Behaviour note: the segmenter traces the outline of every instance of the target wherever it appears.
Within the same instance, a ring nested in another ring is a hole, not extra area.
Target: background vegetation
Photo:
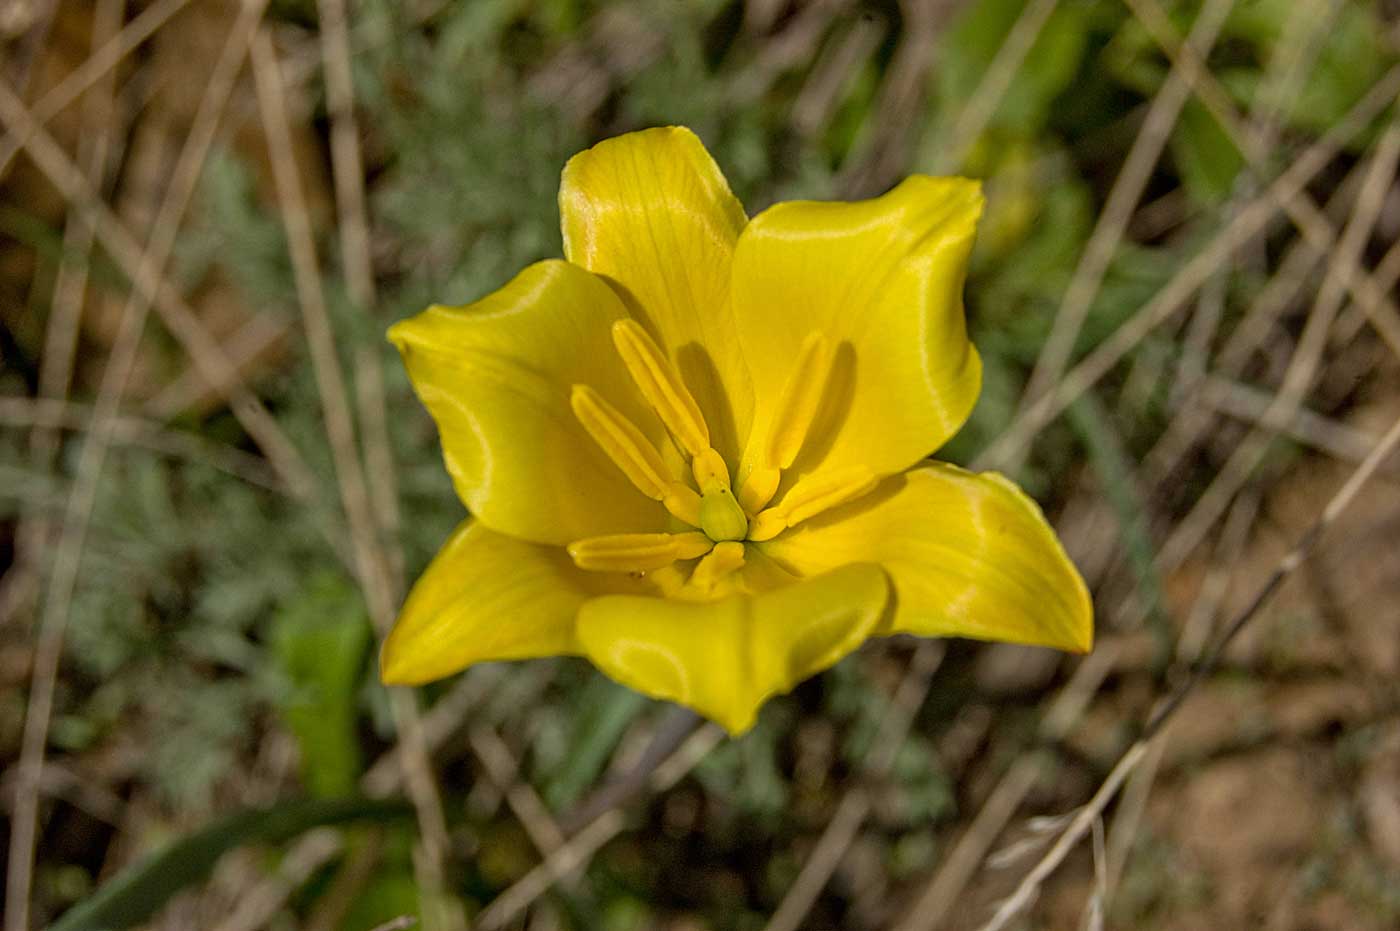
[[[435,928],[977,928],[1045,850],[1110,772],[1160,695],[1264,579],[1399,414],[1397,10],[1368,0],[928,0],[354,1],[334,0],[0,2],[0,569],[0,793],[7,819],[7,926],[369,929],[407,915]],[[985,177],[989,203],[968,288],[968,319],[987,368],[980,406],[943,457],[1014,473],[1042,501],[1095,591],[1100,642],[1088,659],[1004,646],[880,641],[767,708],[753,733],[731,742],[569,660],[480,667],[416,694],[385,692],[374,676],[376,639],[410,581],[461,517],[432,430],[382,332],[431,301],[468,302],[560,246],[555,194],[563,161],[598,138],[666,122],[689,125],[705,140],[751,213],[778,199],[869,197],[913,171]],[[1393,457],[1142,758],[1124,790],[1019,921],[1034,927],[1381,929],[1400,923],[1400,514]]]

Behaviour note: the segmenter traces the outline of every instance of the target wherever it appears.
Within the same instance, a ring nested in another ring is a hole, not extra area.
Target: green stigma
[[[745,539],[748,531],[748,521],[742,509],[729,488],[715,484],[705,490],[701,497],[700,510],[701,528],[708,537],[715,542],[738,541]]]

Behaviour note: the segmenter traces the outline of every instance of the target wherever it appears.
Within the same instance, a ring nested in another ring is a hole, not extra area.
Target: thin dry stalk
[[[214,927],[214,931],[249,931],[266,926],[283,907],[287,899],[327,862],[340,853],[343,845],[339,832],[327,829],[319,829],[307,833],[282,857],[274,874],[247,893],[240,896],[237,905],[224,921]]]
[[[41,127],[73,103],[86,91],[103,78],[119,63],[174,15],[189,4],[192,0],[160,0],[143,11],[78,67],[42,96],[32,109],[35,127]],[[11,162],[20,149],[26,147],[35,129],[12,128],[0,143],[0,179],[4,176]]]
[[[1374,437],[1350,425],[1299,407],[1287,422],[1280,426],[1275,421],[1273,428],[1302,444],[1345,462],[1356,463],[1361,462],[1374,443]],[[1210,410],[1266,427],[1271,426],[1267,415],[1274,396],[1262,390],[1213,375],[1206,375],[1197,396]]]
[[[1239,246],[1262,230],[1278,211],[1278,204],[1293,197],[1336,156],[1337,151],[1391,103],[1400,89],[1400,65],[1387,72],[1328,133],[1311,145],[1268,188],[1264,194],[1248,203],[1197,255],[1187,262],[1155,296],[1059,381],[1047,394],[1018,415],[1002,436],[977,458],[977,467],[1005,462],[1019,456],[1032,438],[1070,404],[1116,366],[1150,331],[1175,313]]]
[[[872,808],[872,795],[865,785],[858,785],[846,792],[834,815],[766,927],[766,931],[794,931],[799,928],[858,834]],[[869,755],[868,779],[880,780],[888,776],[916,714],[926,698],[934,674],[944,658],[946,647],[941,641],[926,640],[920,643],[882,719]]]
[[[1182,66],[1177,62],[1154,97],[1140,131],[1135,138],[1054,317],[1052,329],[1041,350],[1019,405],[1023,411],[1032,399],[1041,397],[1062,375],[1094,301],[1171,132],[1192,89]],[[1213,45],[1235,0],[1208,0],[1197,17],[1186,44],[1204,55]],[[1018,456],[1008,460],[1014,469]]]
[[[167,428],[157,421],[131,416],[117,415],[110,424],[110,441],[114,444],[127,444],[141,447],[172,457],[206,465],[259,487],[285,494],[287,490],[266,460],[232,446],[209,440],[196,434]],[[88,431],[95,424],[93,406],[66,401],[3,397],[0,401],[0,425],[42,429],[55,435],[62,430]]]
[[[1250,303],[1240,323],[1235,326],[1214,362],[1214,378],[1236,378],[1243,371],[1251,356],[1268,337],[1280,314],[1303,293],[1306,281],[1323,257],[1304,238],[1294,240],[1273,275]],[[1146,487],[1156,487],[1165,482],[1213,423],[1209,380],[1198,382],[1196,389],[1180,399],[1172,419],[1142,461],[1142,473]],[[1359,180],[1366,164],[1360,162],[1328,202],[1328,210],[1341,209],[1352,177]],[[1383,264],[1377,268],[1375,279],[1387,292],[1400,278],[1400,261],[1391,269]]]
[[[136,361],[141,338],[151,304],[148,290],[134,290],[122,312],[118,332],[101,380],[91,428],[83,444],[53,562],[35,652],[19,767],[19,778],[10,840],[5,917],[5,931],[28,931],[29,903],[38,830],[38,778],[42,771],[58,671],[69,610],[76,587],[87,530],[116,415]],[[245,5],[216,63],[161,207],[147,249],[140,253],[137,266],[146,282],[159,278],[248,48],[249,39],[261,16],[262,1]],[[8,88],[0,87],[0,110],[24,109]],[[42,134],[36,133],[31,142],[38,142]]]
[[[1043,752],[1028,752],[1019,757],[997,782],[971,823],[913,905],[895,927],[895,931],[929,931],[939,926],[952,912],[964,889],[986,857],[996,839],[1049,763]],[[1078,665],[1070,679],[1052,701],[1039,726],[1039,739],[1046,744],[1052,744],[1062,739],[1081,718],[1090,701],[1118,660],[1120,642],[1106,639]]]
[[[26,94],[35,70],[35,64],[43,58],[48,47],[57,8],[57,0],[32,0],[24,4],[12,4],[19,7],[18,14],[9,18],[23,20],[22,34],[12,42],[13,54],[3,63],[5,70],[9,72],[17,90],[22,94]]]
[[[430,753],[446,741],[456,730],[463,719],[490,691],[499,680],[500,667],[485,666],[472,669],[460,678],[449,693],[432,706],[422,719],[422,733],[425,746]],[[279,876],[267,877],[244,893],[246,898],[259,900],[260,909],[242,914],[239,922],[231,920],[218,931],[256,931],[271,922],[297,887],[286,884]],[[360,778],[360,789],[370,797],[383,798],[401,791],[404,768],[400,758],[404,748],[400,745],[386,751]],[[321,848],[310,835],[301,837],[288,851],[287,859],[314,864],[313,871],[331,860],[338,851]]]
[[[827,128],[846,90],[878,48],[887,31],[887,24],[877,19],[860,17],[847,31],[843,38],[817,61],[791,107],[791,123],[797,134],[812,139]]]
[[[1094,873],[1094,890],[1086,906],[1082,927],[1086,931],[1103,931],[1108,888],[1107,857],[1104,826],[1102,818],[1097,818],[1092,825],[1092,842]]]
[[[1189,666],[1198,660],[1207,643],[1232,578],[1237,568],[1259,507],[1259,494],[1247,493],[1237,498],[1226,521],[1215,549],[1215,556],[1192,606],[1177,642],[1175,651],[1177,663]],[[1115,815],[1108,839],[1106,873],[1102,899],[1105,912],[1124,870],[1166,749],[1169,731],[1168,727],[1151,746],[1140,766],[1131,776],[1124,790],[1124,797]]]
[[[86,296],[94,232],[85,218],[75,214],[65,218],[62,256],[53,289],[39,369],[38,398],[60,401],[66,398],[71,384],[83,306]],[[109,157],[116,113],[114,80],[102,81],[83,99],[82,124],[91,128],[80,143],[79,161],[85,176],[94,188],[102,188]],[[50,524],[25,510],[15,534],[15,554],[8,584],[25,588],[27,594],[14,593],[15,599],[8,607],[30,602],[37,595],[42,556],[53,530]],[[50,473],[59,447],[60,433],[49,424],[35,423],[29,439],[30,462],[38,472]],[[97,48],[121,28],[123,3],[119,0],[100,0],[92,20],[92,45]],[[0,607],[0,627],[9,620],[9,611]]]
[[[1371,317],[1364,306],[1353,301],[1339,320],[1335,330],[1334,346],[1344,346],[1353,341]],[[1389,248],[1376,265],[1373,276],[1377,286],[1383,294],[1389,294],[1400,279],[1400,240],[1396,240]]]
[[[1228,94],[1206,67],[1203,57],[1188,43],[1183,46],[1176,39],[1169,21],[1155,0],[1126,0],[1169,58],[1181,68],[1192,89],[1211,113],[1221,124],[1232,141],[1258,171],[1273,156],[1270,140],[1245,122],[1234,108]],[[1360,265],[1359,260],[1343,254],[1337,272],[1341,283],[1363,309],[1384,340],[1400,356],[1400,313],[1388,295]],[[1337,240],[1336,230],[1304,189],[1281,201],[1281,207],[1309,243],[1322,255],[1331,251]]]
[[[259,358],[286,339],[292,327],[280,313],[265,311],[252,316],[221,342],[223,352],[233,370],[239,372],[252,371]],[[195,365],[191,365],[144,401],[142,408],[148,416],[161,420],[173,419],[182,414],[220,401],[218,392],[211,390],[208,380]]]
[[[684,706],[676,706],[669,709],[652,729],[640,753],[622,765],[615,756],[614,761],[618,774],[604,782],[560,818],[561,826],[566,834],[574,833],[608,810],[621,807],[645,789],[654,775],[654,771],[694,734],[700,726],[700,717]]]
[[[1302,401],[1317,375],[1327,345],[1329,332],[1344,299],[1343,266],[1359,259],[1378,218],[1400,159],[1400,119],[1390,124],[1371,159],[1354,214],[1345,229],[1328,272],[1285,375],[1282,386],[1262,415],[1262,427],[1253,431],[1238,447],[1185,518],[1181,521],[1159,551],[1157,562],[1163,569],[1177,566],[1195,547],[1224,512],[1232,498],[1260,462],[1277,432],[1296,416]]]
[[[546,858],[557,853],[566,842],[566,837],[540,797],[527,782],[519,778],[520,764],[510,749],[493,728],[479,725],[469,729],[469,742],[473,751],[485,768],[487,775],[495,784],[539,852]],[[567,888],[579,888],[582,878],[579,874],[569,874],[562,879]]]
[[[1020,13],[967,102],[962,108],[953,124],[948,142],[932,160],[938,173],[955,172],[960,168],[968,153],[991,121],[1026,58],[1058,4],[1058,0],[1032,0]]]
[[[344,381],[324,295],[309,214],[295,160],[280,64],[270,38],[261,32],[252,44],[253,73],[283,222],[286,231],[297,293],[343,506],[350,530],[356,572],[376,628],[383,636],[392,625],[396,608],[377,534]],[[418,817],[423,855],[414,857],[424,912],[433,930],[466,927],[459,904],[445,894],[445,863],[448,851],[446,823],[430,761],[423,742],[416,698],[406,690],[391,690],[391,705],[404,749],[405,784]]]
[[[512,923],[535,901],[556,883],[568,876],[581,871],[599,849],[622,831],[626,823],[625,814],[615,808],[603,813],[571,837],[568,842],[496,898],[477,917],[475,931],[492,931]],[[648,786],[655,792],[664,792],[682,778],[702,760],[724,736],[723,730],[711,723],[699,729],[652,773]]]
[[[88,269],[95,232],[87,218],[75,212],[65,221],[62,258],[56,277],[40,362],[38,398],[60,400],[66,398],[72,378],[82,311],[88,284]],[[82,125],[87,128],[82,137],[78,159],[85,178],[95,190],[101,190],[108,160],[115,112],[115,83],[108,72],[108,79],[93,86],[83,101]],[[123,0],[99,0],[92,24],[93,45],[99,46],[121,28]],[[37,425],[30,438],[30,449],[35,466],[48,469],[57,450],[58,435],[47,427]]]
[[[213,335],[204,326],[193,309],[180,296],[178,290],[143,257],[144,250],[115,213],[95,193],[82,174],[11,89],[0,82],[0,120],[19,133],[36,165],[72,206],[91,218],[99,243],[109,253],[145,301],[153,303],[167,329],[174,335],[208,383],[227,399],[232,413],[277,469],[297,497],[308,498],[315,494],[316,480],[299,453],[256,395],[247,387]]]
[[[888,187],[908,159],[907,149],[928,89],[927,75],[935,60],[940,25],[952,8],[936,0],[901,0],[902,38],[887,69],[874,107],[875,113],[863,130],[858,155],[851,157],[841,173],[838,187],[845,197],[865,196]]]
[[[320,38],[330,124],[332,171],[336,197],[342,268],[350,299],[362,313],[373,315],[377,304],[361,152],[358,139],[345,0],[319,0]],[[396,471],[388,429],[381,355],[374,347],[362,347],[355,352],[357,406],[364,439],[366,469],[377,479],[368,486],[387,561],[391,595],[396,601],[403,585],[404,559],[399,537],[400,527]]]
[[[492,691],[501,680],[501,668],[494,666],[481,666],[472,669],[458,679],[450,691],[429,708],[421,719],[423,745],[429,754],[433,753],[456,732],[464,720]],[[378,797],[388,795],[397,790],[403,767],[399,757],[402,748],[396,747],[385,753],[367,769],[360,784],[367,794]]]
[[[1288,576],[1299,567],[1316,546],[1323,533],[1352,502],[1360,490],[1376,473],[1382,464],[1400,445],[1400,419],[1397,419],[1360,466],[1356,468],[1293,547],[1280,561],[1246,606],[1224,630],[1204,657],[1169,695],[1163,699],[1144,725],[1142,736],[1126,751],[1088,803],[1080,809],[1049,851],[1032,869],[980,931],[998,931],[1033,903],[1041,885],[1059,866],[1095,820],[1099,818],[1126,778],[1148,753],[1152,743],[1159,739],[1165,727],[1198,685],[1213,673],[1228,646],[1251,621]]]
[[[735,77],[729,93],[739,102],[750,102],[759,99],[786,70],[803,66],[812,60],[833,21],[852,5],[852,0],[818,0],[804,5],[796,14],[783,24],[781,31],[765,38],[757,48],[752,62]]]

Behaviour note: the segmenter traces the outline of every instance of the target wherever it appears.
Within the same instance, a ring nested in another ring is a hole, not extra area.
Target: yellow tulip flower
[[[467,307],[435,306],[389,330],[418,392],[439,428],[447,470],[470,513],[418,580],[382,650],[381,675],[388,684],[419,684],[482,661],[583,654],[610,677],[648,695],[685,704],[737,734],[751,727],[763,702],[837,662],[871,636],[903,633],[1010,641],[1085,652],[1093,639],[1088,591],[1035,504],[1004,477],[923,460],[959,430],[980,393],[980,358],[966,335],[961,293],[983,197],[976,181],[913,176],[882,197],[855,203],[785,202],[749,219],[702,143],[686,128],[634,132],[602,142],[568,161],[559,194],[565,258],[532,264],[504,287]]]

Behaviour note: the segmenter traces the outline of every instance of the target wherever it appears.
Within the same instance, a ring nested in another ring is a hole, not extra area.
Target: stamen
[[[693,526],[700,526],[700,497],[696,492],[680,482],[668,477],[668,471],[659,453],[640,430],[590,386],[580,384],[573,386],[570,399],[573,412],[587,432],[639,491],[654,500],[661,501],[671,514]]]
[[[779,485],[782,470],[791,467],[802,447],[818,410],[829,379],[834,359],[834,350],[830,341],[821,332],[812,332],[805,339],[789,377],[780,396],[757,462],[740,489],[738,500],[748,514],[756,514],[771,500]]]
[[[743,544],[738,542],[720,542],[697,565],[691,576],[689,584],[700,591],[707,594],[712,591],[718,582],[745,564],[745,549]]]
[[[796,483],[785,496],[781,504],[757,513],[749,524],[748,540],[755,542],[762,542],[773,538],[784,530],[824,511],[862,496],[875,488],[880,479],[867,466],[854,466],[809,476]]]
[[[697,485],[703,494],[713,488],[730,489],[730,480],[727,467],[719,453],[712,448],[708,447],[693,458],[692,470]]]
[[[652,533],[607,535],[578,540],[568,545],[567,549],[576,566],[586,570],[620,572],[644,572],[663,568],[678,560],[698,558],[709,552],[715,544],[703,533],[689,532],[680,534]]]
[[[823,395],[830,372],[834,354],[829,340],[819,332],[812,332],[805,339],[791,373],[781,395],[769,429],[765,451],[766,465],[784,470],[791,466],[802,446]]]
[[[625,319],[614,322],[612,329],[614,343],[627,369],[644,397],[687,453],[693,457],[701,456],[710,446],[708,430],[699,407],[680,377],[654,341],[635,321]]]
[[[738,493],[738,501],[747,514],[754,515],[761,511],[776,492],[782,475],[778,468],[757,467],[753,470],[742,484]]]

